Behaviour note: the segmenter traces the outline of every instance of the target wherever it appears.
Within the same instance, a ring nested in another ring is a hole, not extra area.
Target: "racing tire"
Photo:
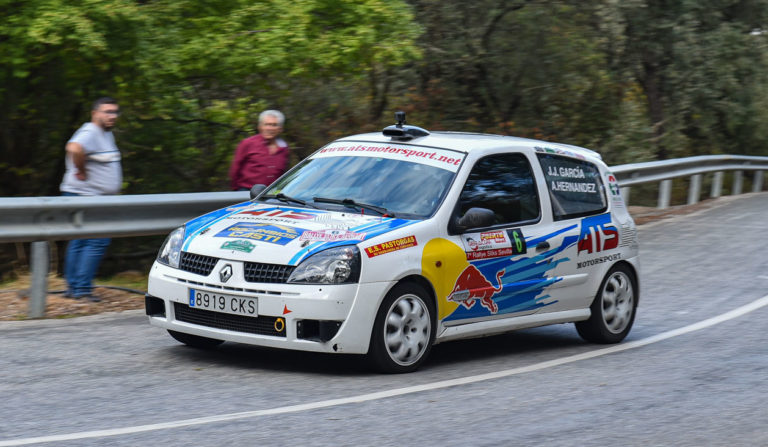
[[[195,335],[169,330],[168,333],[176,340],[188,346],[200,349],[212,349],[223,343],[223,340],[219,340]]]
[[[574,323],[580,336],[588,342],[606,344],[617,343],[623,340],[629,332],[634,322],[638,300],[638,291],[636,277],[630,268],[622,263],[611,268],[602,282],[595,298],[590,307],[591,313],[590,319]]]
[[[386,373],[406,373],[416,371],[428,356],[435,338],[435,313],[433,301],[423,287],[414,283],[402,283],[395,286],[384,299],[377,313],[371,337],[368,359],[376,370]]]

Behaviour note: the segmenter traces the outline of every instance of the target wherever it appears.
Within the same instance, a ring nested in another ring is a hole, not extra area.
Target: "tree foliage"
[[[24,2],[4,2],[3,23],[0,27],[0,63],[0,100],[4,106],[0,114],[2,167],[4,171],[0,185],[4,195],[56,194],[63,167],[63,147],[72,132],[87,119],[90,101],[107,93],[120,99],[124,113],[116,136],[123,153],[128,192],[159,192],[209,190],[224,187],[227,164],[238,139],[254,132],[256,115],[265,107],[279,107],[292,119],[311,109],[290,95],[311,85],[316,116],[295,121],[305,127],[310,118],[330,119],[334,115],[317,108],[345,83],[364,92],[352,103],[339,108],[356,114],[366,103],[364,84],[371,72],[401,65],[419,54],[414,42],[419,30],[406,3],[376,0],[335,2],[326,0],[266,1],[226,0],[88,1],[31,0]],[[297,136],[299,147],[316,143]],[[306,155],[307,150],[297,150],[297,156]]]
[[[737,153],[754,153],[765,139],[764,123],[766,72],[766,38],[761,28],[768,17],[768,3],[761,1],[707,0],[633,0],[616,4],[616,10],[623,25],[622,39],[624,45],[619,56],[631,74],[642,87],[648,103],[648,115],[653,126],[652,145],[657,158],[686,155],[726,152]]]
[[[609,164],[712,153],[768,154],[763,145],[768,135],[768,36],[762,31],[768,15],[768,0],[564,0],[391,0],[298,0],[291,2],[272,0],[0,0],[0,193],[4,195],[56,195],[63,170],[63,147],[72,132],[89,117],[90,101],[107,94],[119,98],[123,111],[116,134],[123,153],[127,194],[226,189],[226,171],[237,141],[255,132],[255,118],[264,108],[279,108],[287,114],[286,138],[294,149],[294,163],[334,137],[377,129],[390,122],[393,110],[406,109],[410,122],[432,129],[480,131],[556,140],[590,147],[602,152]]]

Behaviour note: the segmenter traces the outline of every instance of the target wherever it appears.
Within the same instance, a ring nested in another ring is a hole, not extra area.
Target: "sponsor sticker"
[[[618,182],[616,178],[613,174],[609,173],[608,175],[608,179],[609,189],[612,196],[621,198],[620,192],[620,188],[618,184]]]
[[[325,229],[317,231],[306,231],[301,235],[300,240],[305,241],[324,241],[329,242],[338,241],[361,240],[365,240],[366,233],[359,233],[346,230],[336,229]]]
[[[464,158],[465,154],[460,152],[443,149],[376,143],[356,144],[352,142],[338,142],[326,146],[315,154],[314,158],[320,158],[338,156],[351,156],[373,157],[400,160],[429,165],[454,172],[456,172]]]
[[[581,261],[577,263],[577,269],[580,269],[599,264],[607,262],[612,262],[621,259],[621,253],[616,253],[614,254],[608,255],[586,260],[585,261]]]
[[[496,249],[477,251],[467,252],[467,260],[477,260],[491,258],[507,256],[511,256],[515,254],[514,250],[511,246],[506,248]]]
[[[617,229],[612,223],[610,214],[601,214],[603,215],[593,216],[582,219],[580,235],[578,243],[578,255],[585,251],[589,254],[605,251],[617,248],[619,241],[619,234]]]
[[[462,236],[468,261],[469,260],[475,260],[523,254],[527,252],[527,248],[523,234],[521,229],[510,229],[487,232],[466,234]]]
[[[625,206],[623,198],[621,194],[620,187],[616,178],[612,173],[608,173],[607,182],[611,197],[613,202],[615,206],[619,207],[623,207]]]
[[[637,231],[636,227],[627,222],[621,224],[619,244],[619,247],[629,247],[633,249],[638,249]]]
[[[254,244],[246,240],[239,240],[235,241],[227,241],[219,248],[227,250],[234,250],[248,253],[252,252],[253,248],[255,248]]]
[[[285,245],[291,241],[299,237],[305,231],[305,229],[274,224],[247,222],[242,222],[233,225],[216,234],[214,237],[223,237],[256,240],[281,245]]]
[[[372,246],[365,249],[367,256],[370,258],[415,246],[417,245],[416,237],[412,235]]]

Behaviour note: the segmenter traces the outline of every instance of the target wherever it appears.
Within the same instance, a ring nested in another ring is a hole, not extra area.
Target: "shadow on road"
[[[267,372],[293,372],[317,375],[342,376],[356,376],[379,375],[368,366],[364,356],[314,353],[266,348],[228,342],[212,350],[198,349],[179,344],[166,348],[166,354],[171,358],[192,364],[207,363],[214,363],[218,366],[248,370],[263,370]],[[505,359],[509,360],[518,357],[521,362],[530,363],[529,357],[538,358],[553,351],[573,348],[586,345],[578,336],[573,327],[548,327],[516,331],[496,336],[449,342],[434,346],[428,359],[420,371],[434,371],[439,369],[460,367],[465,364],[485,364]]]

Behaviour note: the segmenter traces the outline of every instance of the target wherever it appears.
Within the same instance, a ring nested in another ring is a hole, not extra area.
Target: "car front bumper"
[[[152,325],[175,331],[216,339],[268,347],[319,352],[363,354],[367,353],[374,320],[381,300],[394,283],[382,282],[359,284],[323,285],[250,283],[243,280],[243,264],[236,261],[225,261],[233,267],[232,279],[225,283],[220,282],[217,273],[222,266],[218,264],[207,277],[177,269],[155,262],[149,274],[146,312]],[[188,303],[189,289],[253,298],[257,299],[258,317],[251,317],[191,308]]]

